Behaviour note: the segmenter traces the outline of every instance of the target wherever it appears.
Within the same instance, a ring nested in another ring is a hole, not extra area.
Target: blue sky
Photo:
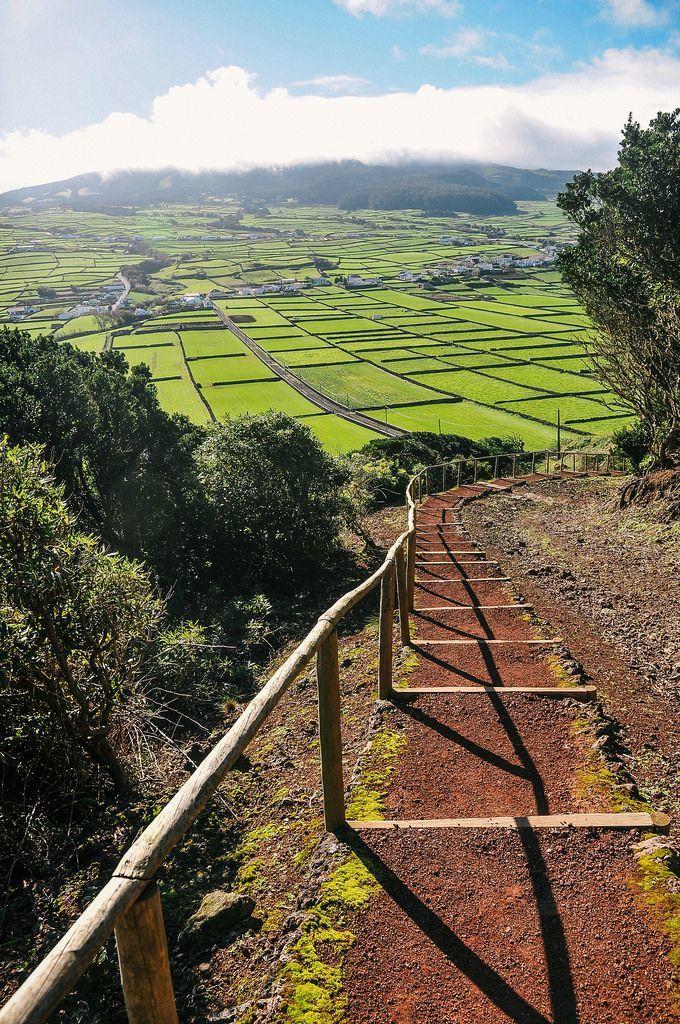
[[[607,111],[617,118],[627,105],[643,118],[656,107],[680,104],[680,2],[672,0],[254,0],[3,0],[0,11],[3,57],[0,68],[0,187],[21,178],[28,160],[44,159],[51,143],[57,167],[88,166],[82,129],[115,123],[88,136],[90,166],[110,169],[116,162],[112,149],[117,145],[124,166],[124,119],[142,166],[153,160],[152,131],[158,144],[157,99],[169,118],[169,94],[177,104],[178,127],[185,123],[186,103],[197,102],[199,81],[210,83],[212,117],[220,114],[216,90],[225,106],[267,98],[272,109],[285,91],[291,134],[304,107],[292,100],[305,96],[344,101],[319,107],[319,112],[360,110],[376,119],[376,154],[410,150],[388,98],[395,95],[418,96],[419,117],[455,115],[451,124],[460,131],[467,128],[458,108],[480,101],[489,139],[494,123],[505,131],[514,127],[507,111],[521,108],[522,122],[516,129],[525,133],[540,120],[537,141],[548,150],[560,124],[544,110],[529,109],[533,89],[536,95],[560,82],[581,96],[590,70],[596,88],[605,88]],[[307,139],[298,151],[274,138],[270,156],[255,140],[247,140],[245,163],[313,158]],[[232,151],[201,148],[200,166],[239,163],[236,144]],[[594,159],[604,160],[606,125],[594,123],[587,132]],[[443,124],[425,140],[414,112],[420,147],[434,151]],[[239,68],[248,81],[245,93],[232,74],[229,85],[218,69]],[[347,139],[347,155],[371,156],[369,138],[357,148]],[[430,107],[422,97],[424,86],[438,92]],[[393,137],[385,133],[378,119],[391,117]],[[158,159],[172,157],[171,149],[156,146]],[[584,160],[580,142],[573,146],[574,159]],[[579,135],[575,123],[560,138]],[[354,96],[368,101],[359,108],[349,102]],[[256,115],[269,125],[262,102]],[[477,155],[485,158],[483,137]],[[318,156],[332,155],[321,145]],[[215,71],[219,82],[204,77]],[[450,139],[443,148],[455,152]],[[615,139],[619,123],[608,134]]]

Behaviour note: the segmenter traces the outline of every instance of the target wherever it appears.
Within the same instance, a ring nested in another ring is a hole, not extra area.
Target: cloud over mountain
[[[60,136],[38,131],[14,132],[0,138],[0,191],[96,170],[105,172],[125,168],[233,169],[354,158],[369,162],[414,159],[456,158],[493,161],[523,166],[592,166],[600,169],[614,162],[620,129],[630,110],[643,123],[660,110],[676,107],[680,59],[662,50],[607,50],[602,56],[567,73],[547,73],[521,85],[469,86],[445,89],[426,84],[412,92],[389,92],[379,95],[296,94],[283,87],[259,91],[254,77],[239,66],[219,67],[192,83],[175,86],[154,100],[149,117],[116,111],[100,122]]]

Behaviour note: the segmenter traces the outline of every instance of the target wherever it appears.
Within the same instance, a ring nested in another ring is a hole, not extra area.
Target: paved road
[[[242,331],[225,312],[212,303],[214,309],[223,322],[264,364],[308,400],[325,411],[339,416],[344,419],[387,436],[396,437],[408,434],[407,430],[382,422],[362,413],[355,412],[327,397],[279,363],[268,353]]]
[[[115,275],[117,279],[121,281],[124,286],[124,290],[111,308],[112,312],[117,309],[120,308],[123,302],[127,297],[131,287],[131,282],[120,272]]]

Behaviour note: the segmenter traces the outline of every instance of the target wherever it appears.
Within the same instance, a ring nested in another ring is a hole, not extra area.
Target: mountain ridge
[[[210,171],[188,172],[169,167],[158,170],[124,170],[108,175],[92,172],[57,181],[11,190],[0,194],[0,208],[57,205],[79,209],[100,209],[104,206],[132,206],[201,201],[210,198],[232,196],[241,203],[281,203],[292,199],[303,205],[331,205],[348,210],[363,208],[387,209],[420,208],[432,213],[462,212],[488,214],[506,214],[516,211],[515,201],[547,199],[559,191],[576,172],[571,170],[522,169],[504,165],[463,162],[411,162],[399,164],[369,164],[348,160],[331,163],[302,164],[281,168],[257,168],[246,171]]]

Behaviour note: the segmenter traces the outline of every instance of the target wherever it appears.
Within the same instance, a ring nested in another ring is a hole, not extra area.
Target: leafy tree
[[[637,415],[651,437],[652,466],[670,466],[680,459],[680,108],[670,113],[659,113],[645,130],[630,118],[624,128],[617,168],[599,175],[590,171],[577,175],[558,198],[558,204],[580,230],[578,242],[560,256],[559,267],[598,328],[590,346],[599,378]]]
[[[55,485],[37,446],[11,447],[6,438],[0,442],[0,680],[4,694],[21,694],[28,707],[28,714],[46,714],[57,737],[84,750],[107,771],[118,789],[129,785],[128,775],[109,738],[119,708],[136,697],[142,673],[145,649],[158,630],[164,607],[154,594],[148,572],[141,565],[104,550],[97,539],[80,531],[63,498],[63,488]]]
[[[285,583],[301,584],[316,574],[338,547],[342,503],[338,491],[346,476],[338,462],[326,453],[308,428],[285,414],[271,413],[230,419],[212,429],[196,453],[199,477],[205,491],[212,520],[211,549],[216,577],[232,583],[234,589],[249,587],[257,582],[278,587]]]
[[[84,517],[85,524],[103,537],[106,542],[129,555],[148,559],[161,579],[169,586],[179,576],[190,579],[196,572],[202,544],[203,505],[192,456],[203,434],[184,417],[170,417],[161,409],[147,367],[129,368],[122,352],[111,351],[100,356],[82,352],[49,336],[31,337],[26,331],[0,330],[0,432],[6,432],[13,444],[43,444],[57,479],[65,485],[68,499]]]

